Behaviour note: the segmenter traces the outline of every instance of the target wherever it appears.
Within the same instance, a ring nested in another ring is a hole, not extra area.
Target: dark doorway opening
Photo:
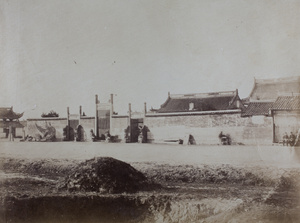
[[[129,141],[134,142],[138,142],[138,138],[140,134],[140,130],[139,126],[143,126],[143,119],[141,118],[137,119],[132,119],[130,120],[131,132],[131,140]]]

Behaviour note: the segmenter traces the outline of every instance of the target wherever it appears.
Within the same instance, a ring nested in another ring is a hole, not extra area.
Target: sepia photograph
[[[114,0],[110,1],[100,0],[0,0],[0,223],[243,223],[300,223],[300,0]]]

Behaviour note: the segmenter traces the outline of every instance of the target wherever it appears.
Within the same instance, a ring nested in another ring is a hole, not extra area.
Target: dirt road
[[[204,146],[198,145],[194,146],[180,145],[144,144],[102,143],[84,142],[80,143],[76,142],[55,142],[51,143],[31,142],[0,142],[0,157],[28,158],[35,159],[35,158],[42,159],[52,158],[55,159],[88,159],[99,156],[107,156],[122,160],[126,162],[153,162],[173,164],[189,164],[193,165],[202,164],[221,164],[244,165],[260,165],[275,166],[300,167],[300,148],[295,149],[290,147],[276,146]]]

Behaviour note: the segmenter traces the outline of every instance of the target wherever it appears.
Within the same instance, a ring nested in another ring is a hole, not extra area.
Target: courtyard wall
[[[144,124],[149,128],[148,137],[148,141],[157,143],[164,142],[167,140],[175,140],[180,139],[184,140],[185,145],[188,141],[189,135],[193,136],[197,144],[207,144],[211,145],[220,144],[220,141],[218,137],[221,131],[225,134],[229,134],[232,140],[232,144],[243,144],[247,145],[258,144],[264,144],[268,145],[272,144],[272,139],[273,135],[272,130],[272,118],[263,116],[257,117],[241,117],[241,113],[240,110],[231,110],[233,111],[203,112],[184,114],[169,113],[169,114],[160,113],[152,114],[147,114],[144,120]]]
[[[67,118],[40,118],[38,119],[28,119],[27,122],[27,126],[25,129],[25,135],[30,135],[34,137],[38,134],[42,135],[41,130],[46,128],[50,125],[55,128],[56,132],[56,141],[63,141],[64,137],[63,134],[63,130],[67,125],[68,123]],[[91,141],[91,137],[90,130],[93,129],[94,131],[95,123],[95,118],[93,117],[81,117],[80,122],[80,124],[83,128],[85,132],[86,141]]]
[[[24,134],[29,135],[35,137],[35,135],[40,134],[41,136],[41,130],[40,132],[39,127],[42,129],[45,129],[49,124],[56,129],[56,140],[58,141],[62,141],[63,139],[63,127],[64,129],[67,125],[67,119],[65,118],[42,118],[40,119],[27,119],[27,126],[25,130],[26,133]]]

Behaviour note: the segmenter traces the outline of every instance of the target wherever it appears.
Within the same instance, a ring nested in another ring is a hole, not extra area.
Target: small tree
[[[43,118],[50,117],[59,117],[59,114],[52,110],[48,113],[49,114],[44,113],[40,116]]]

